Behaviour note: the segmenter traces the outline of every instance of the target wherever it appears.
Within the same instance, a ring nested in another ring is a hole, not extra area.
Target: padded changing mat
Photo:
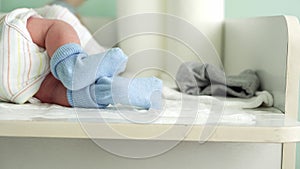
[[[263,112],[259,109],[248,109],[247,106],[251,106],[250,101],[256,100],[254,98],[248,99],[231,99],[229,98],[225,100],[220,99],[209,96],[199,96],[201,97],[182,95],[169,88],[164,88],[164,105],[163,110],[159,111],[155,110],[143,110],[122,105],[110,106],[105,109],[94,109],[72,108],[63,107],[58,105],[39,103],[35,103],[33,104],[29,103],[21,105],[9,103],[0,103],[0,120],[19,120],[32,121],[47,120],[70,121],[77,121],[77,120],[89,122],[129,123],[154,124],[208,124],[213,123],[235,125],[251,125],[255,124],[257,119],[256,114],[260,114]],[[241,108],[246,106],[247,109]],[[256,98],[262,98],[260,96]]]

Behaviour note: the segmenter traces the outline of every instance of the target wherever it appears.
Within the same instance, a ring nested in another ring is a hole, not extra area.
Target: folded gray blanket
[[[196,95],[205,95],[226,96],[230,96],[244,98],[248,98],[253,96],[259,87],[260,83],[259,78],[253,70],[246,70],[242,72],[238,75],[232,76],[226,76],[224,72],[219,68],[215,66],[208,64],[202,64],[198,62],[186,62],[181,65],[176,75],[176,82],[178,87],[180,91],[187,94]]]

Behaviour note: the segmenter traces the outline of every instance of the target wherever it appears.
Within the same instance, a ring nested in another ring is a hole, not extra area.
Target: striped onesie
[[[0,100],[5,102],[24,103],[26,102],[35,95],[46,76],[50,73],[49,63],[50,59],[45,49],[34,44],[26,27],[27,20],[31,17],[38,17],[63,20],[73,26],[77,33],[81,41],[81,46],[89,46],[89,48],[85,51],[90,54],[103,51],[104,49],[99,45],[98,45],[89,32],[72,13],[67,10],[67,9],[57,5],[51,5],[36,9],[29,9],[25,8],[17,9],[0,18],[0,96]]]

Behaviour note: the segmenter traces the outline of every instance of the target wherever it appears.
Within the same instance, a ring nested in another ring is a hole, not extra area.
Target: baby
[[[0,100],[8,102],[20,103],[21,104],[36,98],[45,103],[51,103],[66,106],[89,108],[104,108],[110,104],[124,104],[149,109],[149,108],[160,109],[162,83],[159,79],[153,78],[137,78],[131,79],[118,76],[118,74],[125,70],[127,61],[127,57],[120,48],[115,48],[104,51],[104,49],[95,42],[89,32],[71,12],[60,6],[52,5],[37,9],[17,9],[9,13],[0,19],[0,70],[2,71],[0,79]],[[86,45],[90,46],[87,51],[81,47]],[[95,55],[96,51],[100,52]]]

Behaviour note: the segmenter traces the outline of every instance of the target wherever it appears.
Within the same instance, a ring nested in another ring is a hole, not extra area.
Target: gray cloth
[[[226,76],[224,72],[219,68],[210,64],[202,64],[198,62],[186,62],[181,65],[176,75],[176,82],[178,87],[181,92],[192,95],[202,95],[225,96],[230,96],[244,98],[248,98],[253,96],[259,87],[260,83],[259,78],[253,70],[246,70],[235,76]]]

